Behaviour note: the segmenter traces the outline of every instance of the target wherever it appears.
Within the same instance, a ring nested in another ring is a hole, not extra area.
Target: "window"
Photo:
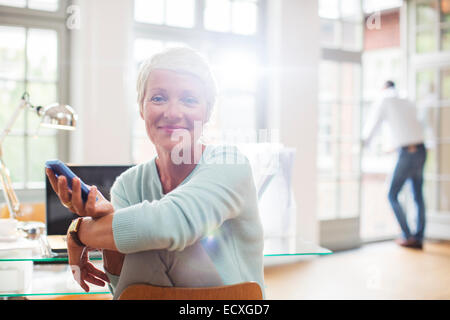
[[[208,59],[218,83],[219,97],[213,113],[205,131],[208,141],[215,141],[237,136],[234,134],[238,129],[244,132],[243,136],[248,137],[247,131],[256,131],[264,126],[264,100],[261,91],[262,40],[262,32],[260,26],[263,0],[159,0],[155,1],[135,0],[135,14],[134,69],[136,73],[140,63],[162,49],[177,46],[189,46],[199,51]],[[132,138],[132,146],[133,161],[137,163],[148,160],[156,152],[147,137],[144,125],[139,116],[136,103],[133,111],[136,115]],[[258,142],[256,141],[234,141],[238,142]]]
[[[66,72],[61,66],[67,49],[64,13],[65,1],[49,0],[34,0],[22,1],[0,0],[0,13],[2,17],[0,24],[0,87],[0,130],[3,130],[19,103],[23,92],[29,92],[31,104],[44,106],[56,102],[67,103],[66,82]],[[17,188],[44,188],[44,162],[50,158],[66,158],[64,145],[67,145],[67,137],[51,129],[39,128],[39,119],[35,113],[30,110],[25,110],[15,124],[11,133],[5,140],[3,146],[4,160],[10,171],[11,179]]]
[[[416,38],[415,51],[411,59],[415,77],[413,84],[415,96],[423,122],[426,126],[425,137],[428,151],[425,172],[424,188],[427,210],[427,214],[431,217],[448,215],[450,211],[450,166],[450,133],[448,126],[450,119],[450,64],[447,56],[450,49],[449,35],[450,25],[450,1],[446,0],[425,1],[421,0],[415,2],[411,13],[415,22],[411,31]],[[432,57],[427,53],[433,53]]]
[[[59,0],[0,0],[0,5],[4,6],[8,6],[22,8],[27,8],[37,10],[45,11],[54,12],[58,11],[60,5]]]
[[[420,0],[415,3],[415,39],[416,45],[414,50],[418,53],[427,53],[439,51],[450,51],[450,0]]]
[[[204,26],[206,30],[222,32],[230,32],[240,34],[255,34],[257,30],[258,14],[258,1],[254,0],[206,0],[204,15]]]
[[[324,47],[341,49],[353,51],[357,51],[361,50],[362,44],[362,29],[361,0],[330,0],[328,1],[319,1],[319,14],[321,22],[321,42]]]
[[[152,1],[144,0],[135,0],[135,20],[139,22],[171,26],[189,28],[194,27],[195,21],[195,0],[156,0]]]
[[[361,68],[358,63],[328,60],[322,60],[319,71],[320,80],[319,99],[319,151],[318,158],[319,180],[319,215],[321,219],[329,219],[353,217],[359,215],[359,202],[358,198],[359,188],[359,133],[360,86]]]
[[[359,158],[361,83],[362,18],[361,1],[331,1],[325,0],[319,2],[319,15],[321,19],[322,60],[319,69],[319,98],[318,171],[318,211],[319,219],[325,220],[359,217],[360,163]]]
[[[450,65],[438,67],[429,67],[419,68],[416,73],[416,96],[423,120],[426,125],[426,140],[428,149],[427,162],[425,168],[425,191],[427,202],[427,208],[432,212],[450,212],[450,204],[447,199],[450,192],[450,169],[448,165],[450,154],[450,132],[446,125],[450,119]]]

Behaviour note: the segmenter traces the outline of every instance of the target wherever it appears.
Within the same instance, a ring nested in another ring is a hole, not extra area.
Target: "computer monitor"
[[[90,186],[93,185],[97,186],[98,190],[110,201],[110,190],[116,179],[120,174],[133,166],[120,165],[116,166],[98,166],[76,165],[67,165],[83,182]],[[79,216],[72,213],[62,205],[57,195],[52,188],[48,179],[46,176],[46,219],[47,235],[65,235],[72,220]]]

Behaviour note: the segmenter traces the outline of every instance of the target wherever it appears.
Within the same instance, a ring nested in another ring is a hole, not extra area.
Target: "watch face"
[[[80,240],[78,236],[78,232],[80,224],[82,220],[81,218],[78,218],[74,220],[73,221],[70,225],[68,231],[68,233],[73,240],[74,240],[77,245],[81,246],[85,246]]]
[[[76,220],[73,220],[68,229],[68,231],[69,233],[73,232],[77,232],[78,227],[79,219],[74,219]]]

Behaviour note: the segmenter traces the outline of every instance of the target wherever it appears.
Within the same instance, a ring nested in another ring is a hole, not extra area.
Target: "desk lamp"
[[[2,185],[4,194],[11,217],[15,219],[21,215],[20,210],[20,203],[14,190],[11,181],[8,170],[3,159],[2,145],[6,137],[11,131],[11,129],[22,111],[27,108],[34,109],[39,117],[41,118],[40,126],[48,127],[63,130],[74,130],[76,126],[77,116],[75,112],[70,106],[66,105],[52,104],[46,107],[38,106],[33,106],[29,101],[29,94],[25,92],[23,95],[19,104],[0,136],[0,178]]]

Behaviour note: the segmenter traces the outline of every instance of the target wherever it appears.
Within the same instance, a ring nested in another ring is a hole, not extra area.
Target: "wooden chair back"
[[[193,288],[171,287],[162,287],[145,284],[137,284],[127,287],[122,293],[119,298],[119,300],[262,300],[262,292],[258,283],[254,282],[246,282],[244,283],[215,287]]]

